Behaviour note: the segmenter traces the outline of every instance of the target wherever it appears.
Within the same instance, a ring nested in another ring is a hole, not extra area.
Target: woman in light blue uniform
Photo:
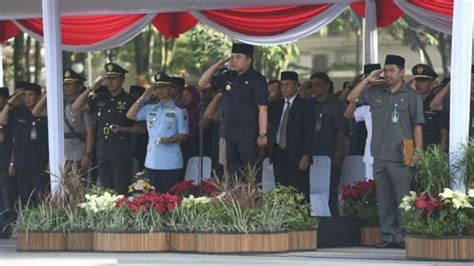
[[[147,152],[145,162],[145,175],[156,189],[161,192],[166,192],[178,182],[183,169],[183,158],[180,146],[181,142],[185,141],[188,134],[188,118],[187,111],[176,106],[172,98],[172,79],[163,72],[157,72],[154,77],[154,88],[146,90],[144,94],[136,101],[127,113],[127,118],[137,121],[146,121],[149,138],[148,139]]]

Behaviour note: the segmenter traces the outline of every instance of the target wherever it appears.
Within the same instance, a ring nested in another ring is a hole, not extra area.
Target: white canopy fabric
[[[296,5],[309,5],[331,3],[361,2],[361,0],[261,0],[165,0],[108,0],[104,1],[90,0],[60,0],[60,16],[94,15],[121,14],[134,14],[157,13],[175,12],[184,11],[211,10],[238,8],[273,6]],[[0,20],[26,19],[29,18],[40,18],[42,13],[41,1],[37,0],[0,0]]]

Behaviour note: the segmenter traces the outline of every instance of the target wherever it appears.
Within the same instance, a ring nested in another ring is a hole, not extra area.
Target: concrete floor
[[[346,265],[374,266],[397,265],[474,265],[474,262],[459,263],[449,262],[417,261],[411,261],[406,259],[404,250],[394,249],[379,249],[362,247],[344,248],[330,248],[320,249],[315,252],[308,252],[266,255],[206,255],[167,253],[151,254],[79,253],[62,252],[54,253],[43,253],[15,252],[15,240],[0,240],[0,266],[22,265],[35,266],[41,266],[45,265],[52,266],[59,265],[57,266],[118,265],[220,265],[290,265],[294,266],[307,265],[341,266]]]

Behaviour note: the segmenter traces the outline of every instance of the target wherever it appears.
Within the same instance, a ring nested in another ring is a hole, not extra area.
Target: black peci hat
[[[403,69],[404,67],[405,69],[405,60],[403,57],[396,55],[387,55],[385,61],[385,65],[396,65]]]
[[[247,44],[243,43],[233,43],[232,49],[232,53],[238,53],[253,56],[254,48],[254,46],[252,45]]]
[[[41,94],[41,87],[40,85],[28,82],[21,81],[17,81],[15,84],[15,89],[23,89],[26,91],[32,91],[36,92],[37,95]]]
[[[285,71],[281,72],[281,76],[280,79],[281,81],[286,80],[292,80],[296,82],[298,82],[298,74],[296,72],[290,71]]]
[[[180,88],[184,88],[185,86],[185,79],[180,77],[171,77],[173,85],[174,85]]]
[[[364,67],[364,75],[368,75],[375,70],[379,70],[382,69],[380,64],[376,63],[378,64],[365,64]]]

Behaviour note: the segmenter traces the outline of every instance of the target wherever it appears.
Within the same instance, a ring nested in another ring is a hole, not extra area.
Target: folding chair
[[[194,184],[198,184],[199,169],[199,165],[200,161],[198,156],[194,157],[191,157],[188,161],[185,174],[185,180],[187,181],[192,180]],[[203,174],[202,178],[204,179],[208,179],[211,177],[211,173],[212,161],[210,157],[203,157]]]
[[[270,165],[270,162],[268,157],[263,160],[262,167],[262,187],[263,191],[267,192],[271,190],[275,187],[275,180],[273,168],[273,165]]]
[[[331,159],[327,156],[313,156],[313,163],[310,167],[310,192],[311,214],[313,216],[331,216],[328,202],[329,202],[330,181],[331,175]]]

